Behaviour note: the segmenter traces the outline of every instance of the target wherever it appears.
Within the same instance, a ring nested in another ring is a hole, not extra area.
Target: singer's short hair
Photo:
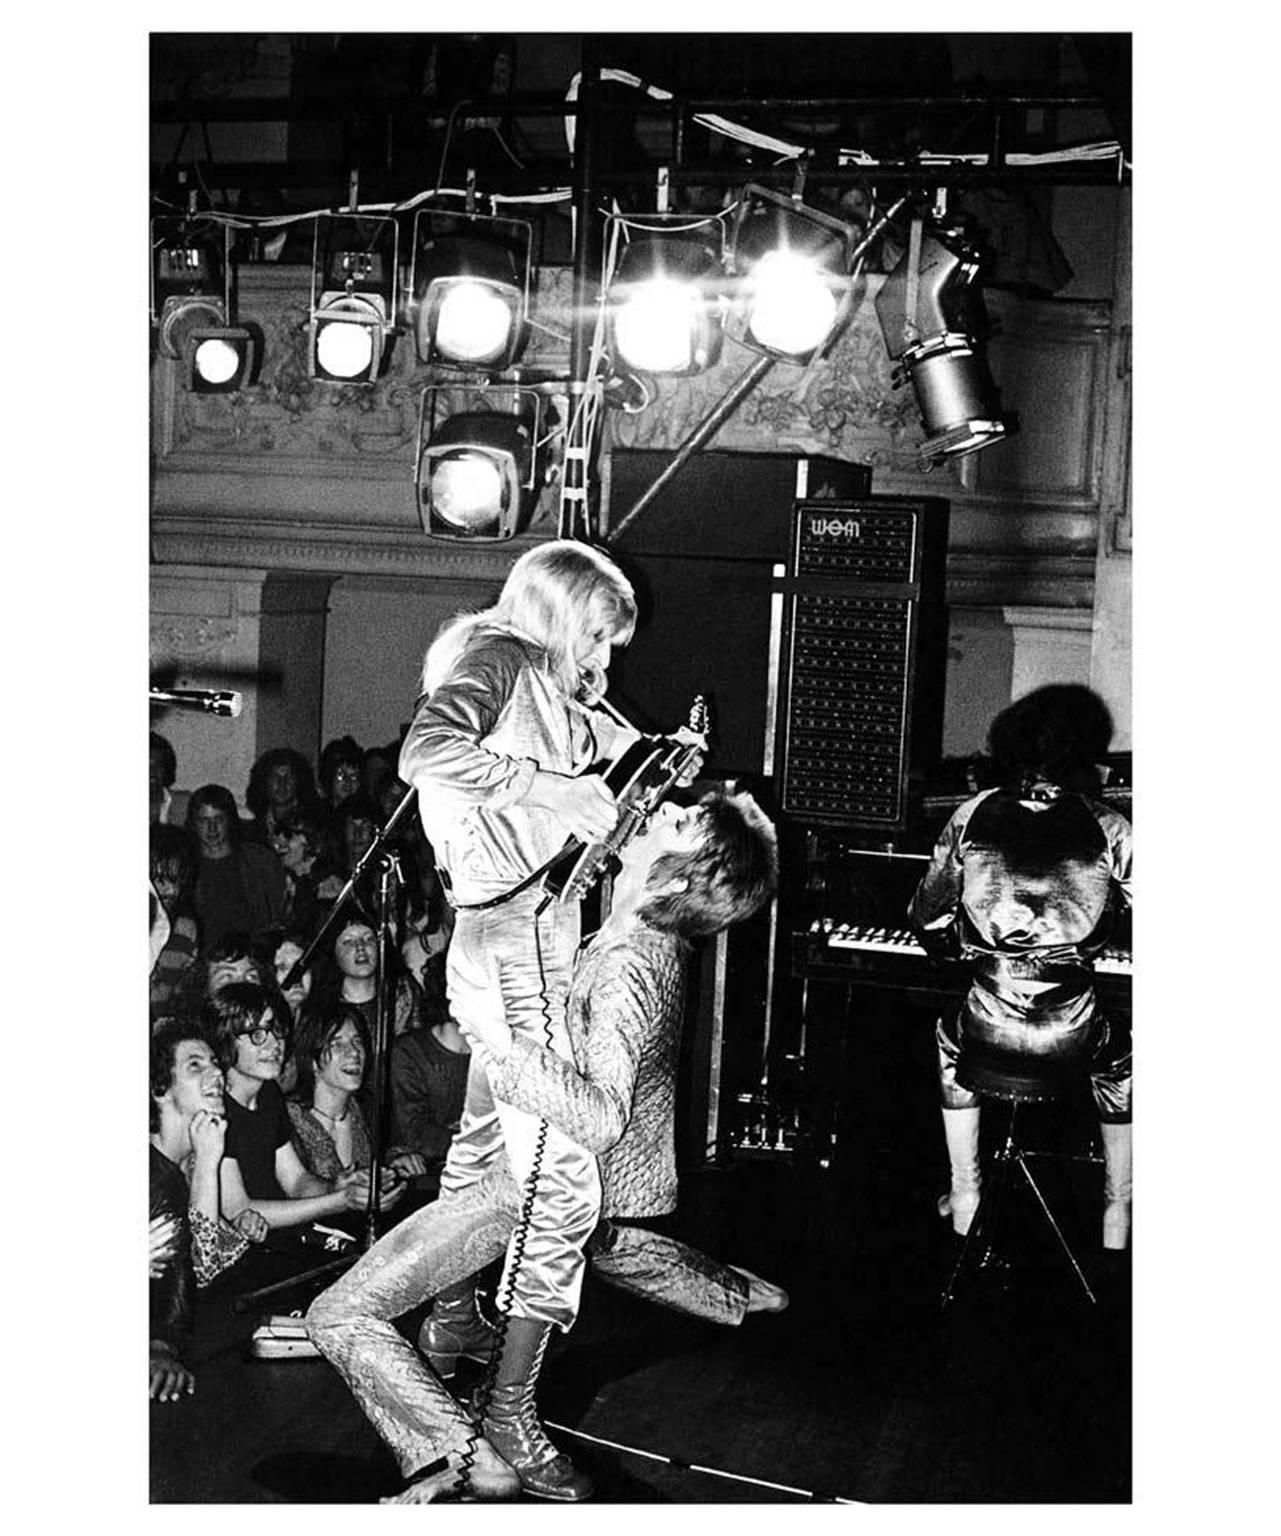
[[[774,828],[750,794],[711,793],[698,802],[703,837],[692,851],[663,854],[653,864],[646,885],[657,892],[643,901],[637,914],[651,926],[689,939],[713,934],[748,918],[772,896],[778,880],[777,838]],[[683,889],[662,889],[673,881],[686,882]]]

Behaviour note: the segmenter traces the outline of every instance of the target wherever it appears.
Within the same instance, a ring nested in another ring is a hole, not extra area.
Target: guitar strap
[[[505,892],[484,902],[467,904],[453,903],[454,909],[460,911],[487,910],[501,905],[521,894],[543,877],[562,856],[563,850],[536,869],[516,886]],[[437,872],[446,891],[450,891],[451,887],[447,871],[437,865]]]

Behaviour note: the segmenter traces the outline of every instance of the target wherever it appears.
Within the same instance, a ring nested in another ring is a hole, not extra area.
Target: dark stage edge
[[[885,1149],[866,1147],[856,1157],[857,1176],[792,1159],[746,1160],[686,1175],[682,1215],[689,1238],[788,1287],[793,1302],[785,1314],[748,1317],[741,1329],[720,1329],[627,1298],[588,1277],[580,1322],[546,1361],[539,1402],[553,1436],[594,1477],[597,1503],[934,1503],[1124,1503],[1131,1498],[1130,1301],[1128,1256],[1106,1255],[1096,1248],[1102,1174],[1087,1164],[1054,1171],[1047,1188],[1085,1262],[1100,1304],[1090,1307],[1042,1235],[1034,1210],[1015,1208],[1018,1262],[978,1276],[945,1313],[938,1294],[956,1250],[947,1225],[933,1212],[942,1170],[915,1168]],[[151,1501],[170,1503],[371,1503],[397,1486],[395,1463],[323,1360],[252,1361],[245,1351],[257,1314],[235,1314],[225,1290],[201,1297],[193,1359],[198,1393],[180,1404],[151,1404]],[[296,1295],[260,1309],[288,1311]]]

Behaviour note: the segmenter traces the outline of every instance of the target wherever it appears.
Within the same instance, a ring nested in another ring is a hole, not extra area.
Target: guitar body
[[[602,776],[617,800],[619,815],[615,828],[604,841],[588,845],[571,838],[543,876],[542,886],[549,895],[562,903],[582,899],[681,778],[701,747],[662,737],[644,737],[631,745]],[[691,727],[705,732],[705,707],[699,699],[691,713]]]

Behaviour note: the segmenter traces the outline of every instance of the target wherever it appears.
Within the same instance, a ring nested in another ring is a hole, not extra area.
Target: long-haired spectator
[[[377,1000],[377,938],[374,923],[353,905],[332,931],[329,944],[323,947],[311,996],[318,1006],[327,1009],[339,1002],[352,1004],[359,1010],[372,1036],[376,1016]],[[392,999],[391,1034],[396,1035],[421,1027],[424,1021],[421,988],[405,970],[396,946],[389,943],[386,960]]]
[[[150,1003],[153,1015],[162,1012],[169,1006],[189,969],[196,963],[198,952],[198,924],[192,896],[197,858],[188,834],[181,828],[158,824],[151,828],[149,840],[149,859],[151,884],[168,920],[168,937],[152,969],[150,980]]]
[[[302,1010],[294,1048],[298,1076],[295,1091],[287,1102],[296,1142],[307,1168],[322,1178],[333,1179],[351,1168],[367,1168],[372,1160],[369,1128],[358,1094],[363,1085],[371,1054],[369,1034],[357,1008],[341,1002],[326,1008],[308,1006]],[[406,1180],[427,1172],[424,1159],[407,1148],[391,1146],[386,1153],[385,1164]]]
[[[321,752],[319,763],[319,777],[321,798],[329,810],[334,810],[345,800],[361,791],[364,753],[358,743],[349,734],[329,741]]]
[[[301,753],[289,747],[276,747],[262,754],[253,765],[246,791],[246,803],[254,820],[244,834],[255,841],[269,846],[278,826],[297,814],[314,810],[318,799],[311,766]]]
[[[188,810],[188,827],[198,842],[199,858],[193,898],[201,927],[201,942],[205,952],[228,932],[263,930],[282,920],[285,914],[285,877],[277,857],[263,847],[242,841],[240,823],[234,799],[224,786],[208,783],[193,793]]]

